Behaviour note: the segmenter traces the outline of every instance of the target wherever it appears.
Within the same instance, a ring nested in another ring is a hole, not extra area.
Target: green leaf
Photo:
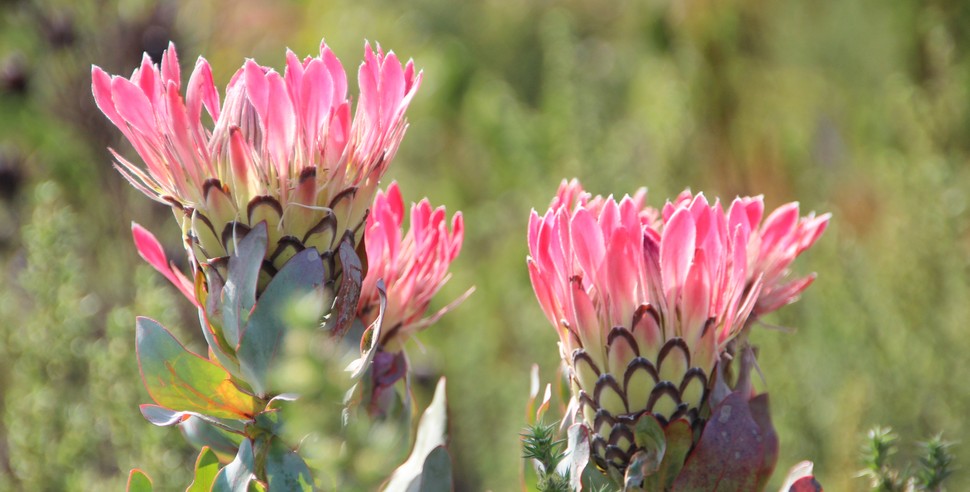
[[[152,492],[153,486],[151,479],[141,470],[136,468],[131,470],[129,476],[126,489],[127,492]]]
[[[258,395],[266,396],[266,388],[267,374],[281,349],[286,330],[286,316],[293,303],[309,295],[323,296],[324,268],[318,252],[312,247],[294,255],[274,277],[260,297],[242,334],[237,354],[242,374]]]
[[[432,450],[427,457],[422,468],[420,492],[450,492],[453,488],[453,480],[450,454],[445,446],[438,446]]]
[[[643,476],[649,476],[653,474],[658,470],[666,452],[666,440],[663,428],[652,414],[645,413],[638,420],[634,429],[634,435],[637,446],[641,448],[640,465]]]
[[[273,440],[266,462],[266,472],[270,490],[299,491],[313,491],[313,481],[310,470],[302,458],[294,451],[288,448],[278,438]]]
[[[255,468],[252,444],[250,440],[244,439],[234,460],[219,471],[212,485],[211,492],[247,492],[250,484],[254,477],[254,472]]]
[[[136,350],[143,381],[151,397],[157,404],[167,408],[204,414],[214,418],[249,419],[255,412],[255,399],[239,390],[231,381],[226,370],[210,361],[188,351],[163,327],[149,318],[139,317],[136,322]]]
[[[256,301],[257,284],[267,246],[267,231],[265,222],[261,222],[250,231],[240,240],[237,248],[229,260],[227,279],[222,291],[223,299],[223,334],[227,342],[234,348],[238,346],[241,332]]]
[[[383,490],[387,492],[407,492],[417,490],[421,490],[422,476],[427,458],[437,448],[446,444],[447,419],[446,390],[445,378],[440,378],[432,401],[420,419],[413,449],[407,460],[394,471]]]
[[[666,449],[663,459],[657,472],[645,479],[643,487],[646,490],[668,490],[671,486],[683,467],[684,463],[693,441],[693,431],[689,423],[684,419],[679,419],[668,424],[664,429]]]
[[[193,481],[186,490],[186,492],[209,492],[211,489],[219,470],[219,461],[217,455],[207,446],[202,448],[198,456],[195,466],[195,473]]]

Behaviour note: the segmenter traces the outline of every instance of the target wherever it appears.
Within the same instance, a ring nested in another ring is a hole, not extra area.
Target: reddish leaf
[[[779,444],[778,437],[773,427],[770,415],[768,393],[763,393],[753,398],[748,402],[752,417],[760,429],[763,443],[765,447],[765,452],[761,466],[758,472],[758,490],[762,490],[766,487],[769,480],[772,475],[778,458]]]
[[[766,441],[770,434],[762,429],[754,417],[745,393],[738,391],[730,394],[716,407],[702,433],[701,438],[674,484],[673,491],[749,492],[758,489],[760,474],[765,467],[765,456],[772,454]]]
[[[340,339],[351,326],[356,318],[363,275],[361,260],[354,249],[353,242],[353,236],[348,232],[342,239],[338,248],[338,257],[342,266],[342,276],[334,307],[327,324],[332,336]]]
[[[823,489],[821,485],[812,475],[808,477],[804,477],[798,480],[789,488],[787,492],[823,492]]]

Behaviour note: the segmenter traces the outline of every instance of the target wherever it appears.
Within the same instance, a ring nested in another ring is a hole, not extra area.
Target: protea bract
[[[427,198],[411,205],[409,230],[404,230],[405,212],[404,201],[397,183],[392,182],[385,193],[379,190],[366,222],[364,237],[367,265],[367,272],[363,280],[357,314],[364,326],[370,325],[378,317],[381,300],[378,283],[384,281],[386,305],[383,312],[382,327],[371,373],[372,385],[368,410],[375,415],[386,415],[391,404],[388,390],[406,374],[409,365],[403,347],[411,336],[435,322],[438,318],[461,302],[471,293],[471,289],[444,308],[425,318],[431,299],[450,278],[449,267],[461,250],[464,234],[462,212],[456,212],[449,222],[444,206],[433,208]],[[405,389],[403,399],[409,398]]]

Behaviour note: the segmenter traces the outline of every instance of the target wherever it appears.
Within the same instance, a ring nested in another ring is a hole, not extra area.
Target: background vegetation
[[[429,388],[439,373],[448,375],[452,438],[460,490],[514,490],[519,484],[519,441],[531,363],[539,362],[545,381],[556,377],[557,341],[534,299],[525,269],[527,212],[547,205],[561,178],[577,176],[593,192],[622,194],[647,185],[655,206],[687,187],[728,199],[737,194],[764,194],[769,207],[799,199],[804,209],[833,212],[832,227],[797,268],[820,276],[801,301],[765,321],[797,331],[759,330],[755,334],[782,446],[778,475],[799,460],[813,459],[819,479],[830,490],[860,490],[858,450],[867,427],[890,424],[908,444],[941,430],[951,440],[970,443],[970,336],[970,14],[961,0],[813,0],[713,0],[411,1],[222,0],[209,3],[141,0],[36,1],[3,0],[0,11],[0,330],[0,490],[119,490],[129,467],[144,466],[164,491],[182,485],[191,451],[173,429],[157,429],[141,419],[136,404],[147,401],[134,358],[133,314],[151,315],[191,340],[197,322],[187,303],[136,258],[127,227],[132,219],[151,227],[178,257],[178,233],[165,208],[139,197],[110,167],[109,144],[128,152],[90,98],[89,64],[128,74],[145,50],[157,57],[170,39],[178,44],[186,77],[197,54],[206,55],[222,85],[247,56],[280,69],[284,46],[307,55],[323,36],[351,71],[361,59],[362,39],[378,41],[425,69],[425,82],[409,113],[411,127],[388,178],[400,181],[407,201],[425,197],[466,214],[466,243],[439,306],[476,284],[475,296],[427,332],[409,350]],[[965,465],[949,482],[953,490],[970,489]],[[970,452],[957,446],[958,462]]]

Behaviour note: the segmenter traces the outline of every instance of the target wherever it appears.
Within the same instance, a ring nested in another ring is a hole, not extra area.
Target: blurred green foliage
[[[545,208],[561,178],[578,176],[592,193],[625,193],[648,185],[655,206],[687,187],[729,199],[736,194],[764,194],[769,207],[799,199],[804,209],[833,212],[832,227],[796,269],[820,275],[801,301],[764,321],[798,331],[757,330],[755,336],[782,448],[779,471],[807,458],[828,490],[861,490],[857,449],[872,424],[890,425],[909,442],[940,431],[954,442],[968,442],[970,313],[970,5],[959,0],[843,1],[692,0],[517,2],[247,0],[207,2],[7,0],[0,2],[0,249],[6,281],[0,286],[0,388],[4,423],[0,431],[0,489],[91,490],[92,484],[121,484],[129,466],[142,466],[158,479],[185,485],[188,459],[175,431],[142,422],[135,404],[147,401],[132,354],[134,314],[161,316],[167,326],[197,326],[188,304],[137,264],[127,227],[131,219],[149,226],[178,257],[178,232],[164,207],[137,196],[110,167],[107,144],[130,154],[90,101],[89,63],[123,74],[137,66],[141,50],[157,54],[169,38],[178,42],[186,77],[196,55],[205,54],[223,84],[247,56],[281,68],[284,45],[303,55],[315,50],[322,35],[351,71],[360,60],[362,39],[378,41],[425,69],[425,82],[409,113],[411,126],[390,174],[409,195],[465,213],[467,240],[438,306],[476,285],[477,293],[408,348],[418,372],[419,399],[426,403],[437,374],[448,374],[452,441],[458,490],[512,490],[518,486],[529,365],[537,361],[550,381],[559,362],[555,336],[534,300],[524,265],[528,210]],[[970,477],[959,468],[960,449],[951,489],[970,489]]]

